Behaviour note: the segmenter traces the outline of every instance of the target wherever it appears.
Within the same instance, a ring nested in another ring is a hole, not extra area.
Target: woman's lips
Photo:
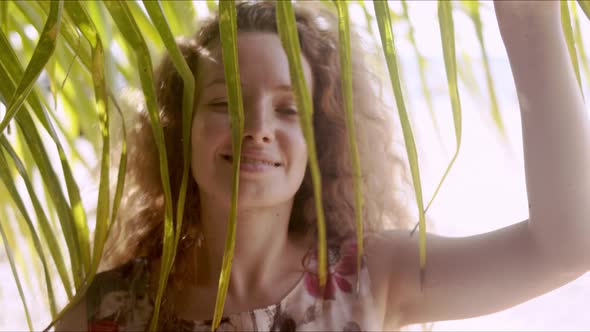
[[[261,172],[275,169],[283,165],[279,162],[274,162],[271,158],[250,156],[242,155],[240,161],[240,171],[257,172]],[[221,155],[222,159],[231,164],[233,163],[233,156],[229,155]]]

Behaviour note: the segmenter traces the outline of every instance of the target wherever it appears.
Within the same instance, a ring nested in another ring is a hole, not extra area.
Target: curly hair
[[[344,113],[338,46],[337,17],[327,6],[296,3],[295,8],[297,28],[302,52],[311,67],[313,79],[313,124],[316,136],[316,146],[322,181],[323,195],[328,241],[337,242],[355,233],[353,177]],[[410,189],[404,158],[395,149],[396,130],[392,111],[387,110],[380,94],[381,82],[369,69],[357,32],[352,34],[353,109],[363,178],[364,212],[365,232],[378,232],[386,228],[407,227],[410,218],[409,209],[403,197]],[[163,232],[164,202],[157,152],[145,107],[140,107],[133,122],[129,140],[128,163],[125,192],[118,217],[107,241],[103,258],[103,267],[118,266],[138,256],[158,257],[161,253]],[[182,150],[181,110],[183,83],[170,58],[166,54],[155,72],[155,81],[160,119],[164,131],[173,201],[176,205],[179,193],[184,157]],[[237,31],[277,32],[275,6],[273,2],[242,2],[237,5]],[[315,207],[311,178],[308,168],[301,186],[295,195],[288,232],[314,233],[316,229]],[[216,15],[205,22],[193,38],[179,41],[178,45],[196,78],[199,60],[219,37],[219,19]],[[199,201],[197,184],[191,177],[188,187],[181,239],[176,257],[190,245],[194,226],[199,223]],[[181,278],[183,269],[176,266],[171,274]]]

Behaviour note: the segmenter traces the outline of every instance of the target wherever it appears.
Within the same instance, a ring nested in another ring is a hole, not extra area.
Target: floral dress
[[[222,319],[217,331],[373,331],[382,329],[376,314],[371,293],[369,276],[364,259],[357,280],[356,265],[357,246],[353,240],[343,242],[341,246],[328,247],[329,270],[327,283],[322,292],[320,288],[317,273],[317,255],[315,251],[308,252],[303,261],[304,271],[299,281],[279,303],[250,311],[228,315]],[[153,307],[153,300],[149,295],[149,266],[147,258],[139,258],[119,268],[98,274],[89,290],[87,297],[88,321],[89,331],[100,332],[123,331],[144,331],[148,327]],[[178,331],[211,331],[211,321],[190,321],[174,318],[167,329]]]

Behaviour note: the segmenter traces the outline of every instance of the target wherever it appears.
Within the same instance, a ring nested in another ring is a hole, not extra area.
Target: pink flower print
[[[320,297],[331,300],[335,299],[336,290],[346,293],[350,293],[353,289],[352,284],[348,279],[356,273],[357,246],[355,241],[345,241],[340,248],[332,247],[328,247],[328,270],[327,281],[322,294],[319,284],[317,254],[316,250],[309,252],[304,258],[303,264],[306,270],[304,277],[305,287],[309,294],[316,298]]]

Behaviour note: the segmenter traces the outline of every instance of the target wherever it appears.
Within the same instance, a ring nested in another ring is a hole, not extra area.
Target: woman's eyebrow
[[[284,84],[279,84],[275,86],[274,85],[274,90],[276,90],[284,92],[289,92],[289,93],[293,92],[292,86],[290,84],[286,84],[282,83]],[[204,88],[208,88],[214,85],[219,84],[225,85],[227,83],[226,82],[224,78],[218,78],[214,79],[210,82],[206,84]],[[246,85],[243,83],[241,83],[241,87],[243,87]]]

